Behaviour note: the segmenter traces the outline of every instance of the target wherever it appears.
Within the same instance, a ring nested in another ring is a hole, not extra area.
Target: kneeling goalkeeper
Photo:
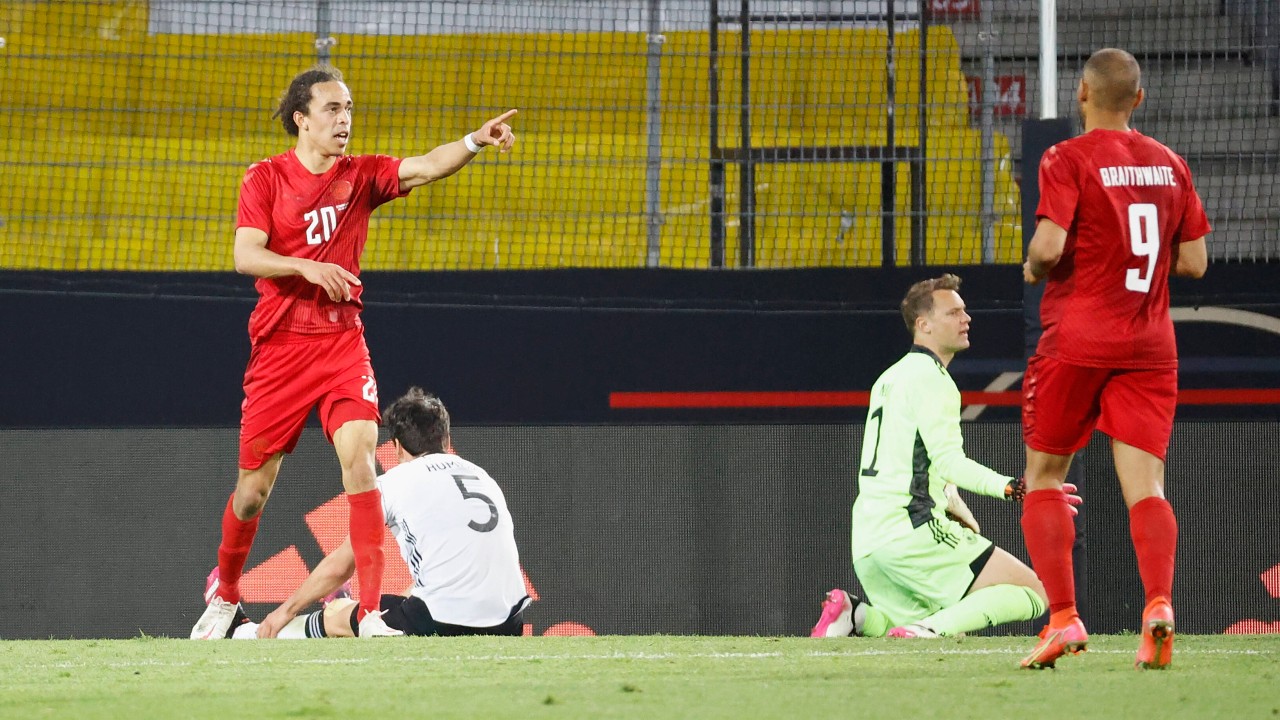
[[[1047,610],[1044,588],[1032,569],[982,536],[954,486],[1005,500],[1021,500],[1026,490],[1022,480],[1002,475],[966,457],[960,427],[960,392],[946,368],[957,353],[969,347],[969,316],[959,292],[960,277],[949,274],[912,285],[901,304],[902,315],[914,342],[908,353],[879,377],[872,389],[859,466],[859,491],[852,509],[852,555],[855,572],[868,598],[866,603],[838,588],[828,593],[812,637],[832,637],[854,635],[920,638],[955,635],[1010,622],[1035,619]]]

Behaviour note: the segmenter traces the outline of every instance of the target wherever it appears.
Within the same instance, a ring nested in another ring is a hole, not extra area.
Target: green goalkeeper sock
[[[965,597],[955,604],[917,622],[943,636],[952,636],[1015,621],[1031,620],[1043,614],[1047,610],[1044,601],[1032,590],[1021,585],[1003,584],[982,588]]]
[[[865,637],[884,637],[889,629],[895,625],[892,619],[882,611],[868,603],[864,602],[855,610],[857,614],[862,616],[855,619],[860,621],[859,634]]]

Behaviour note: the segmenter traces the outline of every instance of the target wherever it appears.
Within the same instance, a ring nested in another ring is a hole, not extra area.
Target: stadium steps
[[[1231,60],[1207,59],[1149,61],[1143,65],[1146,98],[1136,117],[1147,119],[1193,120],[1239,118],[1264,118],[1269,116],[1269,76],[1265,69]],[[1041,89],[1038,62],[999,63],[996,74],[1022,75],[1025,79],[1029,112],[1036,112]],[[1076,114],[1076,94],[1080,76],[1079,65],[1068,68],[1060,67],[1057,93],[1059,112],[1063,114]],[[981,62],[971,61],[963,65],[966,75],[981,76],[983,71]]]
[[[1276,192],[1280,185],[1280,174],[1264,174],[1216,175],[1208,173],[1197,178],[1197,188],[1203,199],[1214,230],[1209,237],[1208,246],[1212,257],[1226,259],[1255,258],[1280,259],[1276,241],[1280,236],[1280,205],[1276,200]]]
[[[1215,259],[1245,261],[1280,261],[1277,239],[1280,235],[1280,222],[1275,219],[1238,219],[1218,220],[1211,215],[1210,219],[1215,231],[1208,236],[1207,243],[1210,256]]]
[[[1150,116],[1140,110],[1134,117],[1132,126],[1141,132],[1166,144],[1191,162],[1194,170],[1197,156],[1214,156],[1219,158],[1235,155],[1273,156],[1280,151],[1280,118],[1226,118],[1202,120],[1190,119],[1168,119]],[[1009,137],[1017,148],[1021,140],[1021,119],[1000,119],[996,124],[997,132]],[[1075,111],[1067,111],[1074,117]]]
[[[1059,5],[1059,84],[1056,89],[1060,115],[1077,118],[1075,94],[1084,58],[1102,45],[1120,47],[1135,53],[1143,63],[1147,101],[1134,117],[1133,127],[1167,144],[1189,160],[1215,232],[1209,238],[1210,255],[1218,259],[1280,259],[1280,196],[1280,119],[1270,117],[1270,75],[1264,67],[1248,63],[1249,30],[1236,15],[1223,14],[1219,0],[1188,0],[1174,4],[1158,0],[1077,0],[1068,6]],[[996,34],[990,51],[997,56],[996,74],[1025,74],[1028,117],[1036,117],[1039,102],[1038,23],[1034,8],[1019,0],[983,0]],[[981,23],[966,21],[954,24],[966,74],[981,76],[984,49]],[[1021,153],[1021,118],[996,115],[994,129],[1010,138],[1017,154]]]
[[[1178,0],[1174,2],[1167,0],[1125,0],[1121,3],[1114,0],[1071,0],[1058,4],[1059,13],[1069,17],[1086,16],[1101,18],[1123,18],[1160,13],[1168,14],[1172,12],[1194,15],[1215,15],[1219,12],[1221,0]],[[981,0],[982,9],[997,16],[1008,17],[1021,16],[1034,17],[1037,12],[1038,4],[1020,0]]]
[[[1206,120],[1144,120],[1139,123],[1135,117],[1135,127],[1182,153],[1192,152],[1209,153],[1280,153],[1280,118],[1237,118]]]
[[[1193,56],[1207,49],[1240,52],[1242,41],[1239,29],[1232,18],[1219,15],[1216,11],[1208,12],[1163,6],[1145,18],[1128,3],[1114,3],[1118,13],[1107,15],[1060,9],[1058,20],[1058,55],[1067,58],[1069,65],[1076,65],[1101,47],[1120,47],[1144,60],[1150,57],[1172,58]],[[992,31],[995,35],[995,55],[1010,59],[1036,59],[1039,53],[1039,25],[1037,16],[1022,14],[1012,16],[993,14]],[[966,60],[982,58],[985,27],[977,21],[964,21],[952,26]]]
[[[1214,217],[1226,219],[1268,218],[1280,225],[1280,206],[1273,201],[1275,191],[1278,186],[1276,174],[1262,175],[1236,175],[1230,176],[1208,175],[1195,181],[1200,192],[1214,198],[1213,203],[1207,203],[1215,212]]]

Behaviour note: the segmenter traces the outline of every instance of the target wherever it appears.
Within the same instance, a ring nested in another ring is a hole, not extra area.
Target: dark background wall
[[[579,623],[599,633],[803,635],[815,620],[821,594],[835,585],[859,591],[850,567],[849,521],[859,424],[716,425],[466,427],[457,429],[458,451],[487,468],[502,484],[514,519],[523,567],[539,598],[527,616],[537,635],[561,623]],[[219,514],[234,472],[236,433],[230,429],[0,430],[0,444],[14,472],[0,507],[0,543],[6,558],[0,593],[0,638],[184,636],[202,609],[203,581],[215,561]],[[1280,601],[1270,596],[1259,575],[1280,562],[1268,509],[1280,504],[1280,487],[1272,481],[1278,444],[1273,423],[1188,423],[1177,427],[1170,457],[1169,494],[1182,523],[1177,583],[1180,628],[1189,633],[1220,632],[1245,619],[1280,622]],[[1091,593],[1083,610],[1093,632],[1134,630],[1143,606],[1124,510],[1101,437],[1085,453]],[[249,561],[249,570],[293,552],[312,567],[322,557],[321,546],[343,537],[345,513],[329,524],[309,524],[306,517],[341,492],[332,451],[313,429],[286,464]],[[968,452],[997,468],[1014,473],[1023,460],[1017,424],[985,423],[967,427]],[[970,501],[988,537],[1025,559],[1016,505],[976,497]],[[269,610],[271,595],[246,590],[249,612],[259,618]],[[1001,631],[1029,632],[1030,623]]]
[[[460,419],[473,423],[609,422],[608,393],[621,390],[811,389],[868,387],[878,372],[905,348],[906,336],[893,312],[907,285],[922,274],[819,271],[796,272],[577,271],[366,274],[366,332],[384,398],[415,382],[435,389],[452,402]],[[4,410],[0,423],[11,427],[89,425],[225,425],[238,423],[241,377],[248,355],[246,324],[254,299],[250,280],[232,275],[11,274],[0,279],[11,291],[5,294],[12,350],[0,358]],[[1018,356],[1018,279],[1011,271],[971,270],[971,303],[987,312],[1002,311],[1008,319],[984,321],[976,357]]]
[[[530,615],[536,631],[575,621],[601,632],[799,634],[808,630],[823,590],[854,583],[848,560],[848,512],[862,407],[811,408],[610,410],[611,391],[865,390],[908,346],[896,308],[907,284],[943,269],[893,271],[440,273],[367,275],[367,333],[384,401],[416,383],[441,393],[456,417],[460,452],[488,468],[508,490],[527,572],[542,599]],[[249,280],[233,276],[2,273],[3,343],[0,347],[0,608],[0,637],[183,635],[199,609],[203,577],[214,562],[220,510],[233,483],[241,375],[249,350],[244,327],[253,301]],[[1180,624],[1191,632],[1218,632],[1247,617],[1274,623],[1280,614],[1260,575],[1280,561],[1280,549],[1261,519],[1276,502],[1275,404],[1182,406],[1170,458],[1170,488],[1183,528],[1179,572]],[[1132,627],[1141,600],[1122,506],[1101,437],[1086,452],[1091,628],[1104,633]],[[973,347],[951,366],[962,389],[981,390],[1002,373],[1022,370],[1022,292],[1016,267],[958,268],[973,316]],[[1182,386],[1189,388],[1280,388],[1280,336],[1264,328],[1188,322],[1179,326]],[[323,552],[305,516],[337,495],[340,485],[332,451],[313,428],[283,473],[250,563],[256,566],[292,546],[308,566]],[[1275,265],[1214,265],[1205,283],[1174,285],[1178,306],[1222,305],[1280,318],[1280,276]],[[1016,408],[991,408],[965,428],[972,456],[1012,474],[1022,467]],[[1022,555],[1015,507],[974,502],[989,536]]]
[[[423,273],[366,273],[366,335],[384,399],[418,383],[443,394],[466,424],[707,420],[708,413],[610,412],[607,394],[616,391],[733,390],[864,390],[908,345],[896,308],[909,283],[952,269],[964,278],[963,294],[974,316],[971,347],[952,368],[962,389],[981,389],[1000,372],[1023,369],[1022,283],[1016,266],[982,266],[957,268],[831,269],[792,271],[590,271]],[[249,278],[232,275],[164,273],[0,273],[4,344],[0,351],[0,427],[237,425],[239,418],[240,384],[249,349],[245,326],[255,298]],[[1179,327],[1185,387],[1280,387],[1280,334],[1193,322]],[[1280,264],[1214,265],[1205,281],[1173,283],[1175,305],[1228,305],[1279,316]],[[726,420],[842,421],[862,418],[845,409],[719,415]]]

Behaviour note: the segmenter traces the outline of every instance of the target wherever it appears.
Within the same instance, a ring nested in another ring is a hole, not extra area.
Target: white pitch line
[[[581,654],[485,655],[429,655],[410,658],[389,658],[398,662],[515,661],[541,661],[718,659],[743,660],[791,657],[831,657],[932,656],[943,655],[958,656],[1021,655],[1023,648],[991,649],[923,648],[916,650],[887,650],[813,651],[802,653],[762,652],[656,653],[637,652]],[[196,665],[238,666],[257,665],[344,665],[370,662],[370,658],[344,658],[333,658],[279,660],[267,658],[235,660],[214,660],[166,662],[153,660],[105,663],[106,667],[125,669],[143,667],[188,667]],[[1198,650],[1179,649],[1179,657],[1209,655],[1236,655],[1247,656],[1271,654],[1256,650],[1210,649]],[[102,667],[104,663],[72,662],[61,662],[27,667],[53,669],[67,669],[89,667]],[[1089,649],[1087,654],[1130,655],[1133,650]]]

